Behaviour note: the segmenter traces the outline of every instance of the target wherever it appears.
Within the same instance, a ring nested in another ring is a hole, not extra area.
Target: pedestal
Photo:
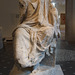
[[[32,74],[31,72],[26,70],[25,71],[19,70],[15,65],[11,73],[9,74],[12,75],[64,75],[60,66],[61,65],[56,65],[55,67],[51,67],[42,65],[40,66],[37,67],[37,68],[32,71]]]
[[[35,70],[29,75],[64,75],[60,66],[61,65],[57,65],[53,68],[54,67],[42,66],[37,68],[37,70]]]

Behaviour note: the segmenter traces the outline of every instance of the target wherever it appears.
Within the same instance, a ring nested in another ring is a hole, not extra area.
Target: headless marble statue
[[[39,64],[44,58],[46,53],[49,57],[51,53],[51,48],[55,48],[56,46],[56,42],[55,38],[57,38],[57,37],[60,33],[59,27],[58,12],[56,8],[51,4],[51,0],[19,0],[20,8],[20,21],[19,21],[20,23],[16,28],[13,33],[14,43],[14,47],[15,61],[15,65],[13,69],[10,74],[11,75],[29,75],[29,73],[33,71],[34,70],[36,65]],[[25,71],[27,70],[30,71],[30,72]],[[25,73],[27,72],[27,74]]]

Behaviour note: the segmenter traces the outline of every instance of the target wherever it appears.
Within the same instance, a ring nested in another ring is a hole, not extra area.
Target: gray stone
[[[61,65],[56,65],[55,67],[51,67],[42,65],[40,66],[39,66],[35,69],[32,71],[32,73],[29,71],[25,70],[23,71],[19,69],[15,66],[14,67],[10,75],[64,75],[60,66]]]
[[[61,65],[56,65],[55,67],[43,66],[37,68],[37,70],[35,70],[29,75],[64,75],[60,66]]]

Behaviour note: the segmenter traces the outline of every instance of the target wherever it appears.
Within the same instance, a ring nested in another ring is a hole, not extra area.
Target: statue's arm
[[[56,21],[57,25],[56,23],[58,33],[58,37],[62,36],[61,35],[60,28],[60,24],[59,19],[58,10],[56,8]]]
[[[24,68],[31,65],[30,64],[28,57],[28,52],[29,54],[28,48],[30,44],[29,43],[29,35],[26,31],[26,30],[22,28],[18,28],[20,29],[17,29],[14,35],[15,35],[14,38],[14,47],[15,59],[21,66],[22,67]]]

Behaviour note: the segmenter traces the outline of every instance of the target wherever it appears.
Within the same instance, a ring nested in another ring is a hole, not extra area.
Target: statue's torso
[[[22,22],[29,23],[33,23],[40,22],[41,25],[47,25],[45,26],[49,25],[48,26],[51,24],[54,25],[53,12],[57,11],[52,9],[56,9],[52,7],[50,1],[51,0],[28,0],[27,3],[27,5],[25,7],[25,14],[26,16],[24,21]]]

